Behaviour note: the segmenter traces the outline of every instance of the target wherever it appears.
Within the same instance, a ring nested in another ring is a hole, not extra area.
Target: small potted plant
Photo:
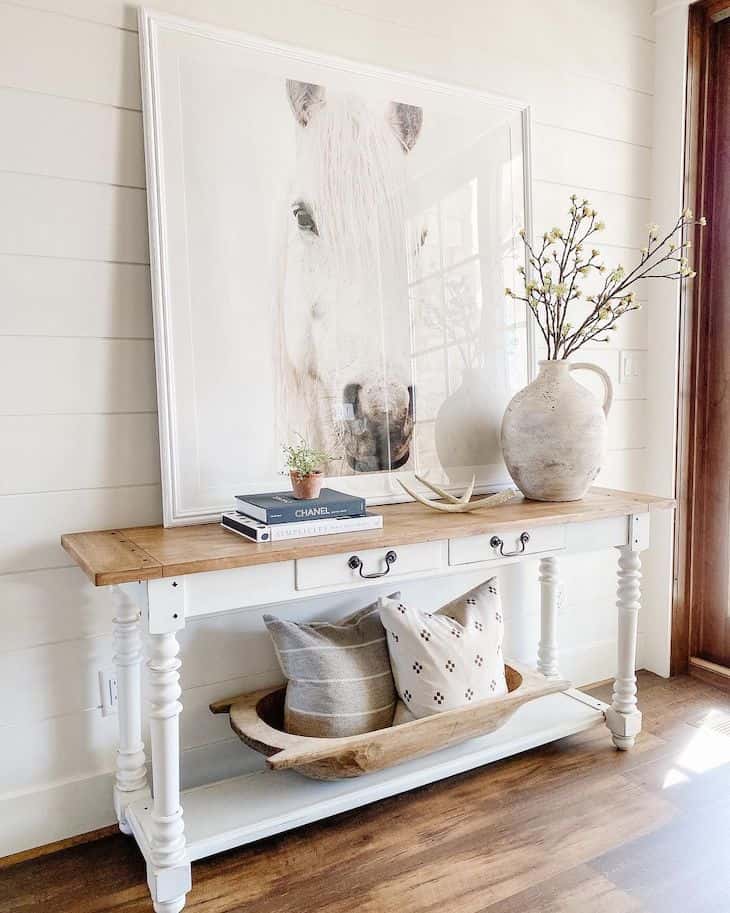
[[[314,499],[319,496],[324,480],[322,467],[330,457],[324,452],[311,447],[302,435],[298,435],[298,443],[285,445],[283,449],[291,481],[294,498],[303,500]]]

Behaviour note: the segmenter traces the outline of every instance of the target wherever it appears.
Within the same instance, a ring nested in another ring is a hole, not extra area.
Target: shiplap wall
[[[120,0],[0,0],[0,493],[0,856],[111,822],[110,790],[116,718],[100,716],[96,672],[111,662],[110,609],[107,596],[88,585],[57,543],[62,531],[151,523],[160,521],[159,471],[135,7]],[[652,0],[456,0],[284,0],[268,4],[253,0],[157,0],[158,8],[308,47],[526,99],[533,111],[535,225],[541,229],[562,221],[570,192],[587,195],[606,217],[606,257],[620,262],[638,249],[649,215],[653,58]],[[241,765],[241,751],[221,721],[206,714],[207,701],[235,689],[258,686],[273,674],[270,666],[242,679],[247,613],[192,621],[183,635],[185,779],[195,783]],[[600,558],[566,562],[567,587],[561,612],[565,671],[581,681],[610,675],[613,657],[613,562]],[[610,421],[612,448],[602,482],[634,489],[643,487],[647,418],[644,377],[619,383],[621,351],[633,351],[641,364],[647,345],[646,321],[641,311],[617,333],[613,348],[584,353],[610,371],[618,396]],[[513,598],[511,639],[518,653],[535,640],[535,581],[513,576],[506,585]]]

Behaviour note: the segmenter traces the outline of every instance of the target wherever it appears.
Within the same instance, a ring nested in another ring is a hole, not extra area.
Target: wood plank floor
[[[476,771],[248,847],[195,863],[188,910],[200,913],[477,913],[730,913],[730,695],[687,676],[667,681],[642,673],[639,694],[646,728],[633,752],[617,753],[602,728]],[[142,861],[131,838],[117,835],[0,871],[0,913],[99,913],[151,911]],[[593,693],[606,700],[609,689],[603,686]]]

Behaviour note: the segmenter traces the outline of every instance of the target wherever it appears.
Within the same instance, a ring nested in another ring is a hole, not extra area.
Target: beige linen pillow
[[[401,699],[414,717],[419,718],[507,693],[502,651],[503,629],[502,609],[495,576],[433,613],[425,612],[390,596],[381,600],[380,617],[388,635],[388,646],[396,688]],[[398,722],[408,718],[401,711]]]
[[[285,703],[285,730],[296,735],[329,738],[343,737],[388,727],[392,724],[396,699],[385,634],[376,602],[338,623],[300,623],[281,620],[269,615],[263,617],[272,638],[281,669],[288,682]],[[399,599],[399,593],[389,598]]]

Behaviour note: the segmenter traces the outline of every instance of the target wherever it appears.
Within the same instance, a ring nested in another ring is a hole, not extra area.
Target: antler
[[[443,503],[427,499],[408,487],[402,480],[398,479],[400,485],[413,499],[432,509],[449,513],[467,512],[486,507],[493,507],[506,502],[510,500],[519,493],[514,489],[509,489],[474,501],[470,501],[475,484],[475,476],[473,476],[471,482],[462,496],[458,498],[436,485],[415,474],[416,479],[440,497],[444,498],[448,503]]]

